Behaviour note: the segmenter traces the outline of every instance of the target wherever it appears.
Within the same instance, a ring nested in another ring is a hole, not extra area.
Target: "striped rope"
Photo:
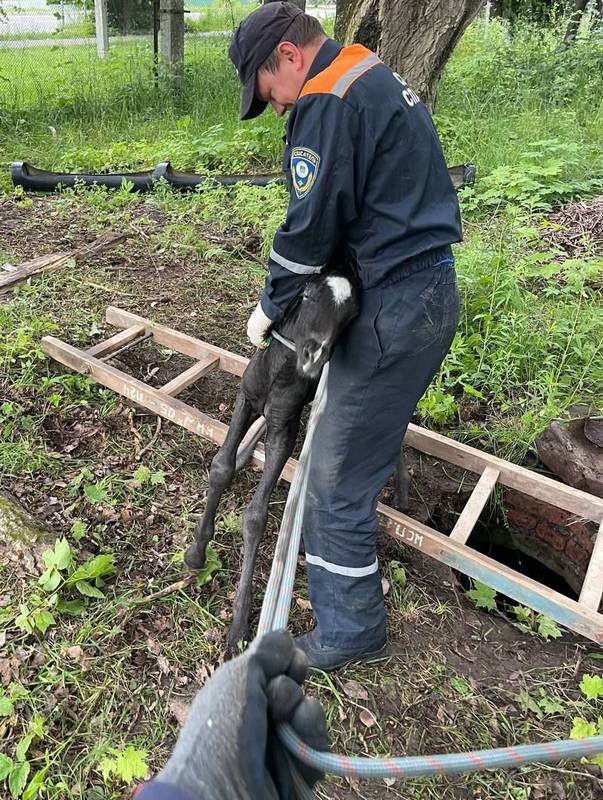
[[[312,407],[306,435],[293,480],[290,487],[276,546],[274,558],[268,583],[261,610],[257,636],[272,630],[279,630],[287,626],[300,541],[303,514],[308,477],[311,445],[315,429],[326,404],[328,372],[328,363],[322,372]]]
[[[349,757],[328,752],[318,752],[304,743],[289,724],[279,724],[278,736],[290,754],[303,763],[321,772],[341,776],[373,779],[388,778],[408,779],[421,776],[455,774],[512,767],[534,762],[545,763],[588,757],[603,753],[603,735],[577,740],[566,740],[460,753],[405,757],[379,758]],[[324,368],[318,386],[297,468],[289,491],[267,588],[262,607],[257,636],[272,630],[278,630],[287,627],[292,596],[308,478],[311,446],[316,427],[326,405],[328,370],[328,363]],[[288,755],[296,793],[299,800],[312,800],[315,796]]]
[[[319,771],[345,777],[367,778],[371,779],[390,778],[408,779],[421,776],[459,774],[487,770],[507,768],[535,762],[547,763],[584,757],[592,757],[603,752],[603,736],[595,736],[587,739],[569,740],[530,744],[461,753],[406,757],[378,758],[349,757],[327,752],[316,751],[302,741],[288,724],[280,724],[278,734],[282,742],[297,759]]]

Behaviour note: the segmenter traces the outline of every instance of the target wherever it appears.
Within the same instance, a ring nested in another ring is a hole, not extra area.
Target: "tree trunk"
[[[575,41],[582,17],[584,11],[589,0],[575,0],[574,9],[570,18],[563,42],[564,46],[570,46]]]
[[[426,104],[432,109],[435,104],[438,83],[447,60],[465,29],[484,4],[482,0],[383,0],[336,0],[336,14],[335,37],[345,43],[358,42],[377,52],[384,62],[406,79]]]

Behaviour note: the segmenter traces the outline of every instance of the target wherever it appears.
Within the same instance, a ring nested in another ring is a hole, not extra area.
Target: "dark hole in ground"
[[[493,520],[489,525],[478,524],[469,538],[467,545],[479,552],[516,571],[574,600],[578,600],[578,595],[569,585],[564,578],[535,558],[523,552],[514,545],[508,532],[501,524]],[[517,601],[504,595],[500,594],[497,598],[500,610],[509,605],[517,605]],[[471,588],[472,581],[469,577],[461,573],[457,573],[459,581],[465,590]]]

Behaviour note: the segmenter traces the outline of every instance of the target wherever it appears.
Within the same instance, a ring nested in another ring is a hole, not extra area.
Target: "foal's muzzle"
[[[331,349],[328,342],[321,343],[314,339],[308,339],[303,344],[300,350],[298,348],[298,355],[297,364],[299,372],[306,377],[314,379],[318,377],[325,363],[329,360]]]

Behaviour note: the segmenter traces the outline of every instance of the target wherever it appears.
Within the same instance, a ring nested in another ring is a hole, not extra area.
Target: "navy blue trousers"
[[[397,465],[404,433],[418,402],[441,365],[452,343],[459,317],[459,299],[453,264],[450,260],[430,266],[419,265],[404,270],[377,287],[362,290],[360,314],[339,339],[330,360],[326,408],[314,436],[303,527],[309,591],[321,645],[353,650],[381,646],[386,638],[386,616],[376,552],[376,506],[380,492]]]

